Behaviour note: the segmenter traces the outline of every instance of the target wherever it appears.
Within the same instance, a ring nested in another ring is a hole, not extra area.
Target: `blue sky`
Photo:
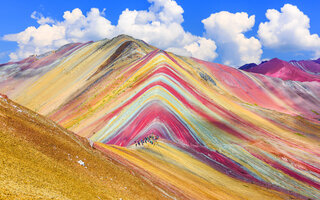
[[[288,7],[288,14],[294,11],[299,19],[299,10],[310,19],[310,34],[320,34],[320,1],[314,0],[294,0],[290,1],[263,0],[259,1],[249,0],[244,1],[234,0],[208,0],[186,1],[176,0],[176,11],[168,13],[174,17],[168,21],[163,21],[160,14],[154,20],[164,24],[169,28],[171,23],[180,23],[180,27],[176,29],[183,29],[183,33],[177,37],[185,42],[188,36],[187,32],[192,34],[192,38],[183,44],[174,44],[173,41],[181,41],[178,39],[170,40],[171,35],[164,36],[163,43],[152,42],[152,36],[147,36],[140,32],[135,33],[134,37],[141,37],[151,43],[164,49],[171,50],[174,52],[201,58],[207,60],[233,65],[239,65],[251,61],[259,61],[265,59],[276,57],[286,60],[297,59],[309,59],[317,56],[320,50],[317,46],[318,39],[310,36],[305,36],[305,40],[317,45],[304,45],[307,43],[303,41],[290,45],[298,39],[303,37],[284,37],[288,32],[284,31],[278,35],[278,43],[274,42],[272,38],[267,38],[267,33],[258,36],[259,24],[270,21],[265,15],[268,9],[274,9],[281,13],[281,9],[285,4],[289,4],[298,8]],[[15,57],[20,59],[35,49],[41,53],[51,48],[55,48],[59,44],[64,44],[60,41],[54,45],[40,46],[37,48],[34,43],[24,44],[24,49],[18,46],[17,42],[21,41],[16,36],[4,37],[5,35],[14,34],[25,31],[27,27],[33,26],[37,28],[42,25],[36,22],[40,17],[49,18],[56,21],[48,24],[51,26],[65,20],[63,17],[65,11],[71,11],[78,7],[86,18],[88,12],[91,12],[91,8],[98,8],[101,15],[109,21],[113,26],[117,26],[119,17],[124,10],[135,11],[150,11],[150,6],[155,3],[144,0],[119,0],[115,1],[97,0],[75,1],[71,0],[41,1],[22,1],[12,0],[10,1],[1,1],[0,24],[0,35],[2,39],[0,42],[0,63],[10,61],[9,54],[21,50]],[[110,37],[117,33],[122,33],[130,34],[131,29],[121,28],[117,27],[111,30],[117,30],[116,33],[103,33],[96,35],[89,33],[86,36],[73,38],[69,36],[63,41],[73,41],[80,40],[81,43],[86,39],[98,39],[104,35]],[[248,17],[242,15],[243,19],[247,20],[247,24],[240,24],[238,29],[233,32],[224,33],[225,29],[221,20],[226,20],[233,25],[232,20],[236,20],[235,13],[242,13],[247,13]],[[223,36],[229,34],[232,37],[236,38],[242,34],[245,38],[241,41],[231,40]],[[166,10],[171,8],[164,7],[152,11],[157,14],[162,12],[167,14]],[[257,47],[247,50],[244,52],[239,50],[246,44]],[[290,21],[295,21],[295,13],[287,21],[281,23],[290,23]],[[269,31],[273,27],[276,32],[278,28],[270,25],[264,29]],[[156,0],[161,7],[164,1],[171,1],[169,0]],[[263,51],[259,54],[253,52],[258,49]],[[31,19],[31,14],[36,11],[35,17]],[[220,14],[208,19],[211,14],[216,14]],[[287,24],[278,24],[278,27],[283,27]],[[202,21],[206,18],[206,28]],[[254,15],[254,25],[252,21],[251,15]],[[207,50],[212,55],[204,54]],[[166,28],[158,29],[165,32]],[[243,59],[233,59],[238,56]],[[184,12],[179,11],[180,6]],[[221,11],[227,11],[227,13],[221,13]],[[179,17],[183,16],[183,22]],[[304,18],[300,17],[302,23]],[[147,28],[145,25],[140,27]],[[299,26],[299,20],[296,20]],[[156,41],[161,38],[155,38]],[[235,49],[239,49],[232,52]]]

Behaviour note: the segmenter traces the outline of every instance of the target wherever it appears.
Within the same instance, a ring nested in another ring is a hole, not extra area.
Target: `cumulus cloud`
[[[31,18],[37,20],[38,25],[39,24],[43,24],[52,23],[55,21],[49,17],[44,17],[42,14],[35,11],[31,14]]]
[[[243,12],[239,13],[231,13],[226,11],[222,11],[217,13],[212,14],[207,18],[201,21],[204,25],[206,31],[205,35],[213,40],[217,43],[218,47],[218,52],[221,57],[222,63],[229,65],[241,65],[246,63],[259,62],[261,57],[262,51],[260,41],[254,37],[249,38],[245,37],[244,33],[252,29],[255,23],[255,16],[253,15],[249,17],[247,13]]]
[[[56,49],[65,44],[73,42],[85,42],[91,40],[95,40],[112,36],[114,32],[114,28],[111,24],[111,22],[103,17],[104,13],[95,8],[92,8],[85,17],[80,9],[76,8],[72,12],[66,11],[63,16],[64,20],[60,22],[52,20],[51,18],[46,18],[35,12],[30,16],[38,21],[37,22],[40,26],[37,27],[31,26],[19,33],[15,34],[8,34],[3,37],[4,40],[13,41],[17,42],[19,49],[9,55],[11,60],[16,60],[24,58],[34,54],[40,54],[51,50]]]
[[[147,0],[150,4],[149,8],[145,10],[133,10],[125,9],[120,15],[116,24],[112,24],[105,16],[105,10],[100,11],[98,8],[92,8],[89,12],[84,13],[78,8],[63,13],[63,20],[60,21],[47,17],[36,11],[31,14],[31,18],[37,20],[38,26],[31,26],[19,33],[5,35],[2,39],[9,41],[15,41],[18,45],[18,50],[9,55],[12,61],[22,59],[34,54],[40,54],[57,48],[68,43],[94,41],[106,38],[111,38],[121,34],[127,34],[160,48],[181,55],[194,57],[205,60],[212,61],[219,56],[224,64],[236,66],[254,62],[256,63],[260,62],[262,53],[262,48],[261,44],[268,48],[289,51],[310,51],[314,53],[314,57],[320,57],[320,37],[316,34],[310,34],[310,19],[294,5],[286,4],[282,7],[280,12],[276,10],[272,9],[267,10],[266,16],[269,21],[260,24],[258,32],[259,40],[254,37],[246,37],[245,33],[251,30],[255,23],[255,15],[249,16],[244,12],[231,13],[226,11],[211,14],[208,18],[202,20],[205,30],[202,36],[194,35],[183,28],[182,24],[184,20],[183,16],[184,10],[175,0]]]
[[[134,10],[132,11],[127,9],[123,11],[119,18],[117,28],[118,33],[124,33],[143,40],[158,47],[181,55],[197,57],[197,58],[207,60],[212,60],[217,57],[216,51],[216,46],[213,40],[193,35],[182,28],[183,16],[183,9],[174,0],[149,0],[151,4],[148,11],[138,11]]]
[[[119,17],[118,24],[112,25],[110,21],[104,17],[104,12],[93,7],[85,16],[79,8],[64,12],[63,21],[55,21],[36,12],[32,13],[31,17],[37,21],[39,25],[37,28],[32,26],[17,34],[4,35],[4,39],[10,41],[17,41],[19,48],[16,52],[10,54],[11,61],[24,58],[32,54],[38,54],[43,53],[49,50],[55,49],[67,43],[74,42],[83,42],[91,40],[96,40],[113,37],[119,34],[127,34],[163,49],[179,54],[197,57],[197,58],[212,61],[217,55],[215,51],[217,46],[213,40],[194,35],[184,30],[182,26],[183,18],[183,9],[173,0],[148,0],[151,4],[148,10],[133,10],[125,9]]]
[[[216,47],[215,42],[212,40],[204,38],[200,38],[199,40],[188,45],[184,47],[187,51],[191,52],[191,53],[194,57],[201,58],[207,58],[214,57],[218,56],[216,52],[215,53]]]
[[[266,16],[269,21],[262,23],[260,23],[258,33],[260,39],[263,45],[270,48],[285,51],[313,51],[315,57],[320,57],[320,37],[316,34],[311,34],[309,30],[310,26],[310,20],[307,15],[306,15],[295,6],[290,4],[286,4],[281,8],[281,12],[274,9],[267,9]]]

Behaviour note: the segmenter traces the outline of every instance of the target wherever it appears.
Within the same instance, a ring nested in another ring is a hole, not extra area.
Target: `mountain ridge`
[[[281,60],[277,58],[274,58],[268,61],[263,62],[258,65],[254,63],[247,64],[238,68],[240,69],[249,72],[257,73],[279,78],[286,80],[299,81],[306,82],[315,81],[320,82],[320,64],[317,63],[316,60],[309,60],[295,61],[293,60],[288,62]]]
[[[147,182],[141,174],[133,174],[130,168],[119,163],[116,158],[106,154],[104,156],[98,151],[90,146],[86,138],[82,138],[67,130],[52,121],[13,102],[4,95],[0,95],[0,161],[1,165],[0,174],[0,199],[37,199],[41,198],[48,199],[90,199],[94,198],[109,199],[114,198],[145,199],[149,199],[150,195],[157,199],[171,199],[167,195],[175,195],[166,187],[159,185],[154,185],[150,178]]]
[[[0,85],[10,85],[14,89],[6,93],[6,88],[0,88],[6,94],[23,105],[48,117],[68,129],[81,136],[89,138],[101,151],[110,152],[135,165],[160,183],[176,184],[176,189],[191,199],[234,198],[249,198],[253,199],[274,198],[320,198],[318,174],[319,138],[319,111],[320,97],[319,82],[284,81],[280,79],[243,71],[223,65],[176,55],[150,46],[136,39],[133,44],[125,35],[110,40],[94,42],[80,48],[61,60],[48,72],[30,78],[13,76],[1,82]],[[136,146],[135,141],[143,139],[155,133],[160,137],[157,145]],[[225,180],[228,184],[224,184],[215,177]],[[199,187],[199,183],[203,183],[203,187]],[[208,188],[215,188],[214,192]]]

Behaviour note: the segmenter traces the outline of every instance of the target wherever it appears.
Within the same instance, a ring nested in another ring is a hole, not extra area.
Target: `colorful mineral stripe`
[[[105,40],[84,44],[64,57],[45,73],[37,73],[27,77],[10,76],[0,84],[10,86],[10,90],[1,91],[25,106],[46,115],[64,127],[95,142],[95,146],[103,152],[116,155],[121,162],[145,175],[156,182],[173,186],[173,192],[178,192],[191,199],[272,199],[292,197],[306,199],[320,199],[320,193],[320,82],[315,81],[311,82],[285,81],[259,74],[246,72],[223,65],[202,61],[197,59],[178,56],[155,48],[141,41],[122,35],[109,41]],[[135,142],[153,134],[160,136],[157,145],[147,144],[136,147]],[[22,86],[23,81],[28,84]]]

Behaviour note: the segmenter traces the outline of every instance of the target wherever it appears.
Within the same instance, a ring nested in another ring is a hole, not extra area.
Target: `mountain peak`
[[[282,68],[290,68],[290,64],[285,61],[281,60],[277,58],[274,58],[257,66],[253,68],[248,69],[247,71],[253,72],[267,74],[265,75],[271,74],[281,69]]]
[[[280,78],[284,80],[305,81],[316,81],[320,82],[320,77],[314,74],[306,72],[303,67],[299,64],[294,64],[298,62],[297,61],[293,61],[287,62],[278,58],[274,58],[266,62],[262,63],[257,66],[246,69],[242,69],[249,72],[251,72],[258,73],[274,77]]]
[[[134,40],[136,40],[136,39],[129,35],[125,34],[121,34],[119,35],[113,38],[123,39]]]
[[[243,65],[240,67],[239,68],[239,69],[244,70],[246,70],[252,68],[252,67],[256,67],[258,65],[255,63],[250,63]]]
[[[151,182],[176,187],[176,191],[187,195],[186,199],[244,198],[254,196],[258,199],[278,197],[282,200],[289,195],[320,198],[320,194],[309,188],[320,188],[317,181],[320,171],[313,166],[319,166],[319,161],[314,159],[317,155],[319,127],[314,125],[319,117],[319,83],[307,83],[283,81],[279,79],[248,73],[227,66],[175,55],[153,47],[124,34],[109,40],[107,39],[81,46],[76,51],[68,52],[61,58],[48,62],[49,56],[43,58],[40,67],[22,71],[20,65],[4,67],[4,71],[11,67],[13,76],[6,71],[0,74],[9,74],[7,78],[0,78],[0,91],[25,106],[44,115],[79,135],[90,139],[96,148],[109,155],[115,155],[118,161],[124,164],[135,172],[140,171],[144,177],[150,178]],[[297,76],[294,66],[277,58],[250,69],[257,69],[273,75],[288,75],[292,78]],[[21,76],[33,69],[49,69],[27,76]],[[222,178],[228,184],[220,190]],[[214,193],[206,188],[217,188]],[[200,187],[196,187],[200,183],[205,184]]]
[[[285,61],[280,59],[276,57],[272,59],[267,62],[287,62]]]

